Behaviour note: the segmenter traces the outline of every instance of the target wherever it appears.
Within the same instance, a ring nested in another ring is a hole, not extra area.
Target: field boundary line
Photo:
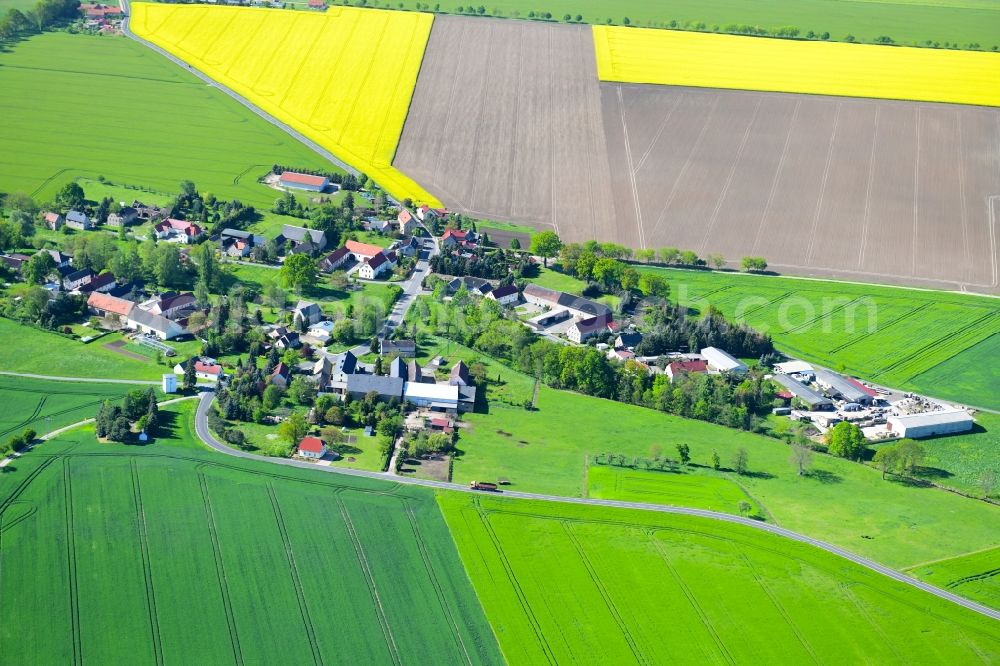
[[[831,349],[826,353],[831,354],[836,353],[861,342],[873,335],[880,333],[901,321],[905,320],[934,305],[932,302],[925,302],[920,305],[905,312],[891,320],[883,326],[878,327],[875,331],[859,336],[853,337],[847,342]]]
[[[783,149],[773,178],[764,210],[761,215],[754,238],[754,243],[751,249],[751,254],[756,254],[762,235],[767,223],[767,218],[771,210],[773,203],[784,169],[785,162],[787,157],[793,131],[797,119],[801,108],[801,97],[796,102],[789,124],[785,139],[783,145]]]
[[[206,478],[203,472],[199,471],[198,476],[206,518],[206,523],[208,528],[213,549],[213,554],[216,565],[217,578],[229,630],[234,659],[241,666],[245,663],[243,657],[229,591],[228,581],[221,552],[221,546],[219,541]]]
[[[995,545],[957,555],[919,563],[905,567],[902,570],[907,572],[917,568],[938,564],[987,552],[994,550],[1000,551],[1000,545]]]
[[[356,553],[357,558],[362,570],[363,575],[375,605],[376,614],[384,634],[393,663],[400,665],[402,661],[378,592],[374,577],[346,505],[342,498],[338,496],[336,500]]]
[[[877,154],[879,122],[879,118],[881,105],[875,105],[875,114],[873,124],[873,128],[872,143],[869,160],[865,203],[858,257],[857,268],[860,270],[864,262],[871,218],[871,196],[873,188],[874,178],[874,170]]]
[[[814,252],[816,240],[816,235],[821,217],[830,168],[832,162],[841,113],[843,105],[843,101],[837,101],[834,123],[830,138],[823,174],[821,187],[814,212],[811,230],[807,252],[807,262],[811,263]]]
[[[463,639],[457,622],[444,594],[443,590],[435,572],[433,563],[427,550],[425,540],[420,532],[415,514],[410,503],[405,503],[405,511],[419,551],[430,581],[435,590],[436,595],[447,617],[452,630],[452,634],[465,656],[467,663],[472,666],[473,662]]]
[[[276,522],[284,547],[294,588],[297,596],[303,623],[309,640],[315,663],[323,664],[321,653],[317,642],[315,628],[309,612],[294,556],[291,543],[275,492],[272,482],[267,482],[266,487]]]
[[[641,650],[612,599],[610,594],[576,536],[567,522],[562,522],[561,526],[572,544],[585,567],[594,585],[602,597],[608,610],[618,626],[636,661],[642,664],[650,663],[643,650]]]
[[[669,558],[662,545],[653,533],[647,532],[647,536],[660,557],[671,576],[697,614],[703,625],[714,641],[722,657],[730,664],[734,666],[738,663],[722,640],[710,619],[687,584],[676,570]]]
[[[502,547],[501,543],[488,519],[488,511],[484,510],[477,496],[474,501],[475,510],[488,537],[491,541],[513,590],[526,617],[535,635],[538,644],[547,662],[554,665],[558,663],[547,640],[535,614],[517,578],[512,565]]]
[[[911,275],[916,275],[919,225],[919,186],[921,146],[921,129],[922,121],[921,108],[918,104],[915,108],[915,151],[913,180],[912,217],[913,226],[912,233],[911,260]]]
[[[859,296],[849,301],[841,304],[830,310],[818,314],[810,319],[784,331],[784,335],[797,332],[807,328],[818,322],[831,317],[835,315],[866,297],[864,296]]]
[[[147,609],[149,617],[151,636],[153,641],[154,657],[157,665],[162,666],[164,659],[155,598],[155,590],[153,584],[148,539],[148,527],[142,499],[137,460],[136,456],[132,458],[130,462],[131,477],[137,515],[137,524],[143,570],[147,596]]]
[[[822,662],[812,647],[805,638],[786,610],[760,575],[753,563],[747,555],[745,551],[734,543],[730,542],[731,546],[744,562],[751,573],[755,581],[787,624],[796,638],[815,663],[820,664]]]
[[[991,195],[987,197],[988,215],[989,234],[991,246],[992,262],[992,286],[996,287],[998,283],[998,265],[997,250],[996,225],[995,202],[1000,201],[1000,195]],[[997,124],[1000,125],[1000,119]]]
[[[66,547],[68,570],[68,585],[73,651],[73,663],[81,666],[83,662],[79,607],[79,599],[74,522],[73,515],[72,488],[72,475],[70,471],[70,459],[62,457],[63,479],[64,503],[66,532]]]
[[[956,107],[955,112],[957,137],[958,165],[959,193],[964,253],[965,257],[966,277],[967,281],[971,281],[971,269],[972,265],[968,226],[968,207],[966,199],[965,168],[964,169],[965,150],[962,144],[962,114]]]
[[[673,113],[684,97],[684,93],[682,91],[676,98],[666,115],[661,122],[657,131],[646,150],[641,157],[639,161],[635,166],[633,171],[633,175],[637,174],[642,167],[648,157],[662,134]],[[619,82],[619,91],[622,85]]]
[[[956,330],[951,331],[936,338],[927,344],[915,350],[911,350],[907,355],[872,374],[873,377],[879,377],[903,365],[921,357],[928,351],[939,346],[945,341],[958,336],[965,332],[979,327],[979,325],[997,316],[999,311],[988,311],[986,314]],[[925,369],[908,376],[907,381],[914,376],[921,374]],[[968,345],[961,350],[970,348],[975,345]]]
[[[856,594],[852,588],[856,585],[862,585],[856,582],[847,583],[842,581],[839,586],[857,609],[860,615],[867,621],[869,626],[873,628],[876,634],[880,636],[893,652],[899,652],[895,648],[894,642],[887,632],[880,626],[875,617],[871,614],[861,598]]]

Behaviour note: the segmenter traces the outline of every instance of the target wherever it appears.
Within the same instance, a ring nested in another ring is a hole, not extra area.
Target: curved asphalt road
[[[1000,612],[913,578],[836,546],[777,526],[733,515],[698,509],[643,503],[609,500],[576,498],[511,491],[505,491],[495,496],[503,498],[535,500],[631,509],[637,509],[705,518],[740,524],[811,545],[844,558],[866,568],[964,607],[996,620],[1000,620]],[[313,463],[281,458],[268,458],[233,449],[217,440],[207,426],[207,416],[215,395],[210,392],[202,392],[194,421],[196,434],[206,445],[219,452],[236,457],[266,461],[277,464],[393,482],[461,492],[480,493],[460,484],[423,480],[396,476],[385,473],[317,465]]]

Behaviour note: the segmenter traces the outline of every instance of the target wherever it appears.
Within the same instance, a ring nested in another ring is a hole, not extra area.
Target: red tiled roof
[[[221,365],[213,363],[205,363],[199,360],[195,362],[195,368],[196,372],[213,375],[219,375],[223,372]]]
[[[328,180],[324,177],[294,172],[286,171],[281,174],[280,178],[282,181],[314,186],[324,186]]]
[[[305,436],[300,442],[298,448],[301,451],[305,451],[313,453],[322,453],[324,445],[320,438],[313,436]]]
[[[396,219],[402,224],[404,224],[412,220],[412,216],[409,211],[405,210],[401,210]]]
[[[88,300],[88,306],[100,310],[124,316],[128,316],[135,304],[133,302],[103,293],[96,292],[91,294]]]
[[[467,233],[465,230],[453,229],[448,229],[443,233],[442,239],[446,239],[452,237],[459,241],[463,241],[466,239]]]
[[[382,248],[377,246],[358,242],[353,240],[347,240],[345,243],[345,247],[353,253],[368,257],[372,257],[382,252]]]
[[[450,426],[450,420],[443,418],[432,418],[431,421],[431,425],[435,427],[442,427],[442,428]]]
[[[170,229],[181,232],[188,236],[194,237],[200,235],[202,231],[199,225],[183,220],[169,218],[158,224],[155,228],[158,233]]]
[[[700,360],[675,361],[669,364],[669,367],[672,373],[683,372],[707,372],[707,368],[708,364],[706,360]]]

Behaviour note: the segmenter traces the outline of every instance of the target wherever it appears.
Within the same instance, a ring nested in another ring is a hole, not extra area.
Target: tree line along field
[[[458,447],[463,453],[453,461],[453,482],[465,484],[472,480],[508,479],[512,490],[576,497],[587,496],[588,462],[603,453],[646,458],[657,445],[665,456],[677,460],[676,444],[688,444],[692,464],[678,473],[652,472],[643,480],[647,501],[702,508],[722,482],[737,482],[766,519],[789,529],[824,540],[893,567],[902,568],[995,546],[1000,527],[1000,509],[994,505],[936,488],[883,479],[877,468],[817,453],[809,475],[800,476],[792,462],[791,447],[776,439],[630,405],[540,386],[534,411],[528,412],[522,406],[490,403],[489,413],[467,413],[468,427],[461,429]],[[738,448],[748,451],[749,474],[740,476],[729,470]],[[989,450],[992,442],[981,438],[969,452]],[[723,470],[711,470],[712,451],[718,452]],[[733,496],[725,512],[737,513],[739,500]],[[935,439],[925,444],[931,458],[935,453]],[[949,470],[934,469],[935,473],[947,475]]]
[[[336,171],[335,167],[235,101],[140,44],[124,38],[46,33],[18,43],[0,55],[0,88],[7,92],[0,101],[0,113],[5,118],[0,135],[7,157],[0,166],[0,191],[22,191],[42,200],[51,197],[60,186],[80,176],[148,187],[158,191],[175,192],[181,180],[190,179],[203,191],[267,208],[276,198],[273,190],[255,181],[276,163]]]
[[[368,175],[396,198],[408,198],[438,206],[438,202],[415,182],[391,166],[433,20],[432,14],[332,7],[322,14],[241,7],[174,5],[151,3],[133,3],[130,27],[138,35],[194,66]]]
[[[0,631],[0,660],[9,663],[179,663],[196,658],[201,663],[502,663],[495,641],[430,491],[228,458],[193,448],[189,439],[192,402],[162,410],[173,424],[174,438],[141,447],[96,444],[92,428],[82,428],[45,443],[17,461],[14,471],[0,476],[3,528],[0,555],[6,564],[0,577],[0,597],[26,617],[47,617],[46,622],[7,623]]]
[[[595,26],[593,30],[599,78],[603,81],[805,93],[814,94],[1000,106],[1000,59],[993,53],[951,51],[803,41],[605,26]]]
[[[781,0],[775,2],[750,4],[734,0],[623,0],[610,4],[596,0],[498,0],[486,6],[490,14],[512,18],[528,18],[531,11],[538,15],[548,12],[553,20],[563,19],[567,14],[573,19],[578,15],[587,23],[621,25],[627,17],[631,26],[694,28],[701,22],[706,30],[723,29],[735,24],[759,27],[770,30],[786,26],[799,27],[801,37],[810,31],[819,35],[827,31],[832,41],[842,41],[852,34],[858,41],[871,42],[881,36],[891,37],[896,43],[922,45],[927,41],[952,44],[963,47],[976,42],[985,50],[1000,42],[1000,11],[992,0]],[[452,11],[454,7],[442,5],[442,11]]]
[[[990,663],[1000,657],[1000,634],[996,622],[812,548],[745,527],[685,516],[465,495],[441,492],[437,498],[504,654],[510,663],[859,663]]]
[[[4,407],[0,420],[0,441],[4,441],[28,428],[34,429],[37,433],[42,434],[79,421],[92,418],[103,400],[118,400],[131,389],[146,387],[131,385],[91,383],[87,384],[69,382],[42,380],[0,375],[0,402]]]
[[[993,409],[1000,409],[1000,395],[997,391],[997,368],[988,361],[1000,342],[1000,309],[993,298],[934,291],[912,290],[850,283],[671,269],[640,268],[661,273],[671,281],[671,299],[702,312],[709,305],[772,336],[777,348],[790,354],[891,387],[919,391],[932,396]]]

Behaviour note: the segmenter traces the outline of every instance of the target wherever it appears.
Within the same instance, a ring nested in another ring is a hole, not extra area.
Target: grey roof
[[[72,210],[67,213],[66,218],[67,221],[82,223],[88,222],[88,218],[86,214],[80,211]]]
[[[773,380],[787,389],[795,396],[801,399],[811,406],[818,405],[828,405],[833,403],[829,399],[823,396],[791,377],[787,375],[778,374],[773,376]]]
[[[128,319],[151,329],[164,333],[177,324],[163,316],[154,314],[138,307],[133,307],[128,317]]]
[[[523,290],[523,293],[552,303],[552,304],[577,310],[594,315],[610,315],[611,311],[609,307],[601,303],[568,293],[549,289],[533,283],[528,283]]]
[[[301,242],[308,237],[314,244],[321,244],[325,243],[325,239],[324,232],[320,230],[315,230],[289,225],[284,225],[282,229],[282,236],[289,240],[297,242]]]
[[[622,332],[618,337],[621,342],[622,346],[629,347],[633,347],[639,344],[642,339],[642,334],[636,331]]]
[[[459,396],[459,402],[469,402],[474,403],[476,398],[477,388],[476,386],[458,386]]]
[[[93,275],[93,271],[88,268],[84,268],[65,275],[65,279],[71,282]]]
[[[381,398],[401,398],[403,392],[404,380],[398,377],[389,377],[365,374],[350,374],[347,380],[347,392],[354,394],[366,394],[373,391],[377,392]]]
[[[247,231],[229,228],[222,229],[221,236],[226,237],[237,238],[246,240],[251,238],[253,235],[252,233]]]
[[[304,316],[310,316],[314,314],[322,314],[320,307],[314,302],[299,301],[295,309],[295,313],[300,313]]]
[[[402,357],[397,357],[393,359],[390,365],[390,370],[389,375],[392,377],[398,377],[406,380],[408,376],[407,364]]]
[[[871,400],[871,396],[851,383],[844,377],[828,370],[816,368],[815,371],[817,381],[830,387],[833,392],[840,395],[844,399],[850,402],[867,402]]]
[[[417,364],[415,360],[410,360],[407,364],[407,369],[406,378],[410,381],[418,382],[423,381],[423,376],[422,369],[419,364]]]
[[[380,339],[380,352],[382,355],[394,352],[415,352],[416,348],[416,344],[414,340],[400,340]]]
[[[516,285],[511,284],[507,285],[498,287],[492,291],[493,296],[498,299],[518,293]]]

